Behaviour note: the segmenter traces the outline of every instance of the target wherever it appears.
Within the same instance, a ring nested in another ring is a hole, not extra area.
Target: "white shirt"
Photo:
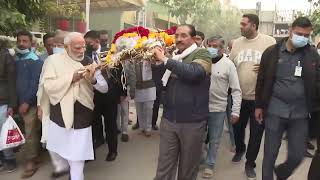
[[[99,55],[101,51],[101,47],[100,44],[98,50],[92,52],[92,57],[93,61],[97,63],[98,64],[100,64],[100,60]],[[98,61],[98,62],[95,61],[95,57]]]
[[[241,91],[240,87],[236,68],[232,61],[225,56],[227,55],[223,55],[222,59],[221,59],[216,63],[212,65],[211,83],[209,93],[209,112],[226,112],[227,103],[228,89],[232,88],[232,94],[233,101],[232,110],[232,114],[239,117],[241,104]]]

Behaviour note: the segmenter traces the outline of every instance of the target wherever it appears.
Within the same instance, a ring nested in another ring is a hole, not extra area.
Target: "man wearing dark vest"
[[[105,73],[101,70],[97,70],[97,65],[92,62],[91,58],[85,58],[84,54],[85,48],[85,41],[81,33],[72,32],[65,37],[64,42],[66,51],[49,56],[46,61],[46,65],[42,73],[42,78],[44,90],[41,95],[40,106],[43,112],[43,117],[50,115],[50,119],[48,123],[47,136],[47,148],[51,153],[52,158],[56,158],[54,162],[59,162],[59,166],[65,167],[66,170],[70,169],[70,175],[72,180],[84,180],[83,170],[85,160],[93,160],[94,156],[91,125],[93,120],[92,115],[94,106],[93,99],[94,94],[93,90],[94,88],[102,93],[106,93],[108,89]]]
[[[158,61],[166,70],[162,78],[163,86],[165,86],[165,92],[163,98],[164,111],[160,127],[160,147],[157,172],[154,180],[176,180],[176,175],[178,180],[196,180],[202,152],[202,146],[206,137],[206,128],[209,110],[209,91],[210,83],[211,61],[209,53],[206,49],[198,48],[195,42],[196,31],[193,25],[180,25],[177,29],[175,33],[177,50],[174,52],[173,57],[169,59],[165,55],[164,49],[158,46],[154,48],[154,56]],[[178,168],[178,175],[176,174]]]

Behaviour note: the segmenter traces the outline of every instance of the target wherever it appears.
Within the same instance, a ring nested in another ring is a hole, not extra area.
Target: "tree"
[[[203,20],[203,17],[211,13],[215,13],[216,12],[211,10],[220,10],[220,8],[215,8],[217,5],[220,6],[220,4],[218,0],[157,0],[161,3],[163,3],[170,6],[171,7],[170,12],[172,16],[177,18],[180,24],[185,24],[189,18],[190,20],[191,18],[192,24],[196,25],[201,24],[200,21]]]
[[[208,37],[215,35],[219,35],[223,37],[227,41],[239,36],[239,24],[241,16],[241,12],[237,9],[232,7],[227,7],[224,9],[221,8],[220,0],[159,0],[159,2],[163,3],[171,7],[171,15],[179,20],[179,24],[185,24],[187,21],[187,19],[191,20],[190,23],[195,26],[197,30],[202,31]]]
[[[311,21],[313,25],[313,34],[316,35],[320,34],[320,9],[316,9],[312,14],[310,18]]]
[[[8,35],[12,35],[19,29],[26,29],[30,28],[31,24],[36,21],[43,17],[49,12],[51,12],[52,8],[53,8],[54,1],[50,0],[1,0],[0,3],[0,34]]]

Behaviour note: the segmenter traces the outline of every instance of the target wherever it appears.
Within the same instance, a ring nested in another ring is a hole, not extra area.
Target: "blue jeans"
[[[226,114],[226,112],[210,112],[209,115],[208,125],[209,143],[209,149],[207,154],[207,158],[206,162],[209,167],[212,168],[214,167],[216,160],[217,152],[219,147],[222,134],[224,125],[224,121]]]
[[[228,95],[228,99],[227,100],[228,104],[227,105],[226,112],[227,118],[226,123],[229,133],[230,138],[230,142],[232,146],[235,146],[235,139],[233,129],[233,125],[232,127],[231,120],[232,106],[233,102],[232,100],[232,96],[230,95]]]
[[[11,149],[6,149],[1,151],[0,152],[0,162],[3,162],[7,160],[11,160],[15,159],[13,150]],[[7,118],[6,116],[7,110],[7,105],[0,105],[0,132],[2,128],[2,126],[5,122]]]

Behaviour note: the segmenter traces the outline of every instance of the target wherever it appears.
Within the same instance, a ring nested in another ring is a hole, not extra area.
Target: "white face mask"
[[[16,53],[24,55],[25,54],[29,53],[30,51],[31,50],[27,49],[22,50],[18,48],[15,49]]]
[[[63,52],[64,48],[56,47],[54,47],[53,50],[53,54],[57,54],[58,53]]]

